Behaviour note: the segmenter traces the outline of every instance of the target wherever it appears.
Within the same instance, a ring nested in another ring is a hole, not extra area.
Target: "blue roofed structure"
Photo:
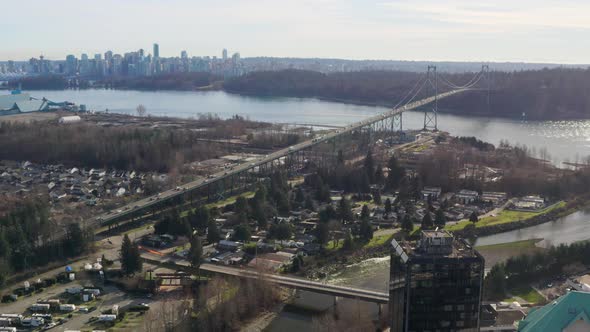
[[[574,291],[571,291],[558,299],[542,307],[536,309],[532,309],[526,317],[518,323],[518,332],[575,332],[590,331],[590,293]]]

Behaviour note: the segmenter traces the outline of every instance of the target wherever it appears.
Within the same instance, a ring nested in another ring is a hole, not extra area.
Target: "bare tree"
[[[143,104],[139,104],[136,109],[136,112],[138,116],[143,117],[145,116],[147,111],[145,106]]]

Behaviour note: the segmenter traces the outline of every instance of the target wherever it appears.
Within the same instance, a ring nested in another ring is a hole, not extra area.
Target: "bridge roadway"
[[[215,182],[251,169],[284,157],[291,154],[331,140],[341,135],[353,132],[361,128],[386,119],[410,110],[421,107],[435,101],[435,95],[406,105],[352,124],[341,129],[334,130],[327,134],[319,138],[315,138],[269,154],[253,162],[237,165],[229,170],[215,173],[206,178],[201,178],[186,184],[178,188],[165,191],[160,193],[134,202],[122,207],[101,215],[90,221],[91,225],[96,226],[100,224],[107,224],[112,221],[126,216],[167,200],[172,199],[185,193],[211,184]],[[438,95],[438,100],[467,90],[469,89],[459,89],[443,93]]]

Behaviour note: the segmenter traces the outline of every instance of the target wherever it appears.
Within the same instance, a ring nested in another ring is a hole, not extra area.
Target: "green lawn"
[[[523,220],[527,220],[540,215],[548,213],[556,209],[564,207],[567,204],[563,201],[559,202],[542,210],[531,212],[524,212],[518,211],[504,210],[495,216],[491,216],[482,218],[477,222],[475,224],[476,227],[483,227],[513,222]],[[463,228],[467,225],[471,223],[471,222],[467,220],[462,220],[456,224],[445,227],[446,230],[453,231],[464,229]]]
[[[388,241],[392,239],[393,235],[390,234],[388,235],[374,236],[369,242],[364,245],[364,248],[368,248],[381,246],[388,242]]]
[[[508,293],[512,295],[512,297],[502,301],[507,302],[511,302],[516,301],[515,297],[519,297],[528,302],[534,304],[541,304],[546,301],[544,297],[530,286],[523,286],[519,287],[516,287],[508,289]]]
[[[536,243],[542,240],[543,239],[528,239],[530,240],[526,240],[504,243],[497,244],[491,245],[478,246],[475,248],[479,250],[500,249],[522,249],[535,248]]]
[[[332,241],[334,240],[328,242],[325,247],[328,251],[334,251],[338,250],[342,248],[344,243],[344,239],[340,239],[338,242],[338,244],[336,244],[336,241]]]

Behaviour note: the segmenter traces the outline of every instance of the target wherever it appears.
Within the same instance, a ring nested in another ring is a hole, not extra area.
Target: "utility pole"
[[[427,76],[426,80],[430,86],[434,91],[434,107],[430,110],[425,110],[424,117],[424,130],[428,130],[431,129],[435,131],[438,131],[437,124],[438,102],[438,82],[437,67],[433,65],[428,66]]]

